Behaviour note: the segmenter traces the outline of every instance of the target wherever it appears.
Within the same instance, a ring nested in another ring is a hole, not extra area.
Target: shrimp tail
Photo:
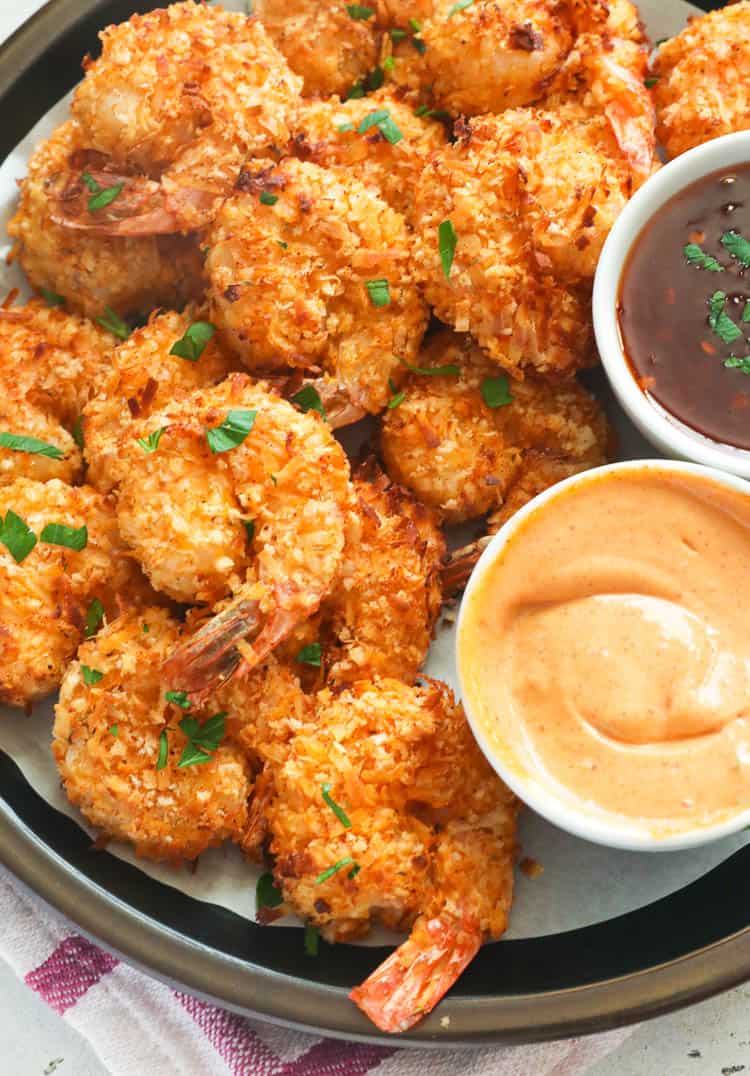
[[[445,913],[433,918],[419,917],[409,938],[390,955],[360,986],[353,989],[348,997],[384,1032],[395,1033],[406,1031],[432,1010],[459,977],[477,953],[481,944],[481,933],[477,919],[466,916],[459,919]]]
[[[479,558],[491,539],[492,535],[486,535],[481,538],[448,554],[441,569],[442,588],[443,598],[447,599],[455,596],[464,589],[468,581],[469,577]]]
[[[258,601],[242,600],[233,604],[210,620],[189,639],[177,648],[164,663],[162,670],[167,681],[186,693],[193,703],[198,703],[232,676],[244,658],[237,645],[260,627],[261,617]]]
[[[608,58],[603,58],[601,62],[609,80],[621,90],[604,105],[604,112],[620,149],[633,171],[640,179],[644,180],[652,173],[654,165],[655,137],[654,133],[655,117],[654,106],[650,95],[643,82],[635,74]]]

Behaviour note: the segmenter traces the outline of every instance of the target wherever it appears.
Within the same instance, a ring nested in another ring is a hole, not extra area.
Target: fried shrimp
[[[291,0],[258,0],[254,9],[265,29],[294,72],[304,79],[303,92],[306,96],[344,94],[376,67],[378,57],[379,34],[375,27],[372,7],[369,15],[351,14],[343,0]]]
[[[83,429],[89,482],[102,492],[108,492],[118,483],[119,441],[126,427],[136,418],[142,421],[179,396],[220,381],[233,370],[233,363],[219,347],[213,335],[205,342],[205,335],[199,337],[201,351],[195,360],[173,352],[174,347],[196,332],[195,326],[209,333],[213,328],[200,310],[189,306],[183,313],[168,311],[153,316],[146,325],[134,331],[111,355],[111,364],[85,408]]]
[[[75,121],[67,121],[36,149],[29,162],[27,175],[22,184],[18,210],[8,225],[8,233],[15,241],[14,256],[20,263],[33,287],[50,291],[65,299],[69,308],[92,318],[103,315],[108,307],[120,316],[147,312],[159,305],[180,305],[203,290],[202,263],[196,244],[178,237],[113,238],[73,231],[54,221],[55,208],[70,189],[80,191],[83,186],[79,180],[71,181],[72,172],[94,166],[83,148],[82,134]],[[113,180],[98,172],[106,188]]]
[[[314,717],[296,722],[279,761],[266,764],[273,777],[266,810],[275,877],[287,905],[320,929],[326,940],[339,941],[362,937],[376,920],[396,929],[413,928],[410,938],[351,997],[383,1031],[404,1031],[431,1010],[477,952],[483,938],[498,937],[506,928],[511,903],[517,803],[479,752],[460,707],[446,686],[434,680],[416,688],[392,679],[359,682],[344,692],[323,691],[317,697]]]
[[[134,14],[128,21],[103,30],[101,58],[88,64],[85,78],[76,91],[70,109],[85,134],[87,146],[107,155],[116,164],[159,182],[158,191],[135,180],[132,192],[126,179],[123,198],[136,200],[140,189],[145,204],[125,214],[118,213],[119,196],[103,211],[89,212],[86,226],[117,235],[192,230],[204,226],[233,184],[245,158],[267,155],[274,147],[284,147],[289,137],[287,118],[298,97],[302,79],[294,75],[256,18],[188,1],[142,15]]]
[[[404,103],[391,89],[384,88],[366,97],[340,102],[336,99],[305,101],[298,111],[293,144],[294,153],[302,159],[354,176],[375,189],[391,207],[409,219],[413,203],[415,184],[429,154],[446,143],[445,132],[441,123],[434,119],[416,116],[412,105]]]
[[[699,17],[691,17],[686,28],[679,35],[660,45],[654,65],[655,82],[653,91],[658,117],[658,136],[670,157],[675,157],[693,147],[722,135],[750,128],[750,92],[747,87],[750,70],[750,1],[741,0]]]
[[[209,234],[210,253],[207,258],[212,318],[226,341],[250,368],[289,367],[314,368],[344,387],[352,403],[373,414],[385,407],[391,394],[389,379],[397,383],[420,346],[428,315],[414,278],[411,236],[403,218],[360,181],[310,163],[289,158],[254,171],[244,170],[238,183],[242,190],[224,204]]]
[[[85,633],[94,631],[103,615],[113,615],[122,603],[138,604],[148,590],[136,566],[124,553],[111,503],[87,486],[71,487],[56,479],[42,483],[21,477],[0,489],[0,701],[23,707],[55,690]]]
[[[246,671],[260,661],[300,623],[313,614],[334,583],[341,561],[350,495],[348,460],[324,421],[314,412],[303,413],[245,375],[235,373],[215,387],[193,391],[127,427],[120,441],[121,478],[117,508],[120,531],[156,589],[179,601],[208,603],[217,614],[171,656],[166,669],[169,683],[198,699],[231,675],[242,661]]]
[[[85,642],[65,675],[55,713],[53,752],[67,796],[91,824],[107,836],[132,843],[138,855],[155,860],[181,861],[193,859],[210,847],[229,839],[240,842],[247,824],[252,781],[244,751],[221,740],[228,715],[210,704],[204,712],[186,713],[165,697],[160,666],[184,635],[184,628],[162,609],[149,607],[118,617],[90,641]]]
[[[490,513],[490,530],[497,529],[511,504],[514,511],[538,492],[564,477],[606,462],[610,429],[598,402],[574,381],[556,384],[529,377],[520,382],[508,382],[469,337],[445,331],[434,338],[419,360],[423,368],[453,366],[459,373],[442,376],[411,375],[403,387],[404,400],[382,418],[381,448],[389,476],[410,489],[425,504],[438,511],[445,522],[458,523]]]
[[[488,116],[462,123],[457,142],[431,155],[418,184],[415,201],[415,260],[424,284],[425,296],[439,318],[459,331],[471,331],[493,360],[517,375],[529,367],[543,373],[568,375],[591,362],[590,310],[586,292],[561,285],[552,272],[549,257],[538,258],[522,216],[522,174],[510,145],[503,145],[501,119]]]
[[[3,306],[0,310],[0,436],[11,435],[17,447],[0,446],[0,484],[20,476],[43,481],[56,477],[68,483],[80,481],[82,473],[81,453],[72,435],[90,389],[106,368],[112,337],[90,322],[33,298],[24,306]]]

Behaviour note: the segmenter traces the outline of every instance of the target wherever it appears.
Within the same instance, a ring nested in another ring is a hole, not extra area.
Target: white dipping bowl
[[[462,703],[475,739],[491,766],[516,795],[534,811],[562,829],[592,842],[620,849],[640,851],[667,851],[691,848],[723,838],[750,826],[750,807],[710,825],[700,825],[663,836],[654,833],[645,821],[607,813],[601,809],[560,794],[552,781],[541,770],[534,772],[527,757],[514,759],[514,747],[506,741],[503,745],[505,756],[501,758],[485,734],[474,710],[467,673],[462,655],[462,641],[467,617],[485,575],[503,555],[506,546],[513,542],[528,516],[541,510],[554,499],[565,496],[571,488],[600,478],[610,472],[628,472],[635,475],[650,470],[671,474],[703,478],[750,497],[750,483],[721,471],[696,464],[662,459],[619,462],[585,471],[555,485],[538,495],[511,517],[493,537],[481,555],[471,575],[462,600],[457,623],[455,653]]]
[[[676,158],[647,180],[622,211],[604,245],[596,271],[593,293],[593,319],[596,342],[601,359],[614,393],[627,415],[645,437],[661,452],[674,458],[691,460],[750,478],[750,452],[708,438],[671,415],[647,396],[639,386],[626,360],[618,323],[617,308],[622,273],[630,251],[643,229],[665,203],[691,184],[712,173],[750,163],[750,131],[743,131],[713,140],[691,150]]]

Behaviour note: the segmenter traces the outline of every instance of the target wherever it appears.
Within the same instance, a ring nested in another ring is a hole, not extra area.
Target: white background
[[[709,1076],[741,1065],[750,1076],[750,991],[750,987],[739,989],[686,1011],[642,1025],[617,1052],[589,1071],[588,1076]],[[84,1041],[61,1019],[53,1013],[0,962],[0,1041],[3,1045],[0,1066],[1,1076],[40,1076],[53,1059],[64,1058],[55,1071],[61,1076],[106,1076],[105,1070]],[[4,39],[26,18],[43,4],[38,0],[0,0],[0,40]],[[170,1076],[166,1072],[143,1076]]]

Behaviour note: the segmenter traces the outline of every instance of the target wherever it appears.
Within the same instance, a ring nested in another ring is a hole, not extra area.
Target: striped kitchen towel
[[[426,1063],[432,1076],[530,1076],[581,1076],[595,1062],[614,1049],[630,1034],[630,1029],[616,1030],[595,1036],[521,1047],[486,1047],[468,1051],[430,1050],[428,1061],[425,1052],[331,1040],[242,1017],[168,987],[129,966],[80,935],[73,927],[0,868],[0,955],[45,1002],[87,1039],[111,1076],[379,1076],[422,1076]]]

